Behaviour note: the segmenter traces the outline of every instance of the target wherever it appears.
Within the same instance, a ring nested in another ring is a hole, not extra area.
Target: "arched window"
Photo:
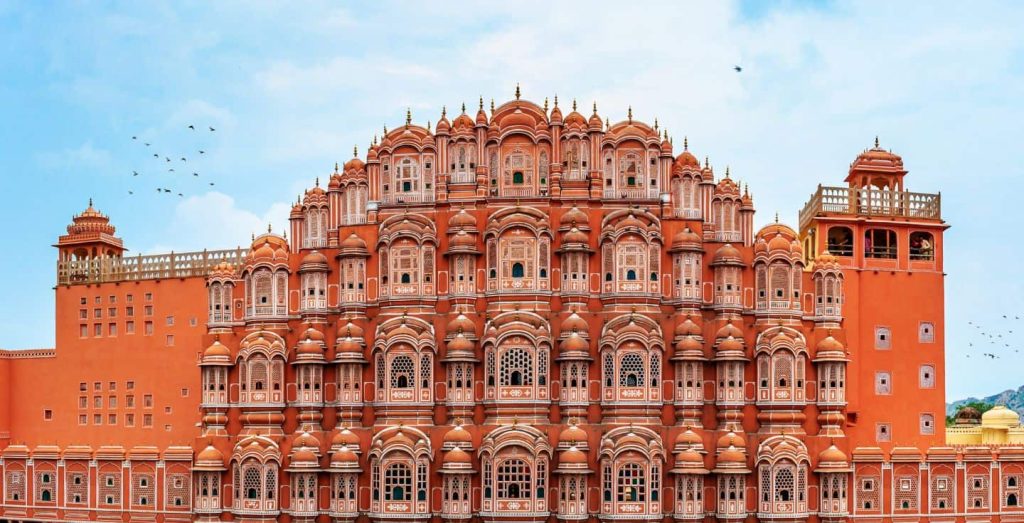
[[[617,478],[616,491],[617,501],[622,502],[642,502],[646,501],[645,490],[647,483],[645,480],[645,472],[644,468],[641,464],[631,462],[623,465],[619,468]]]
[[[384,497],[385,501],[412,501],[412,472],[408,465],[404,463],[393,463],[384,470]]]
[[[499,463],[496,471],[498,499],[524,499],[532,496],[530,484],[531,469],[529,465],[521,459],[508,459]]]
[[[918,231],[910,234],[910,260],[929,261],[934,259],[934,251],[935,247],[932,233]]]
[[[532,357],[529,351],[523,348],[514,347],[507,350],[502,354],[500,368],[500,384],[504,386],[528,386],[533,384],[533,364]]]
[[[850,228],[842,226],[829,227],[827,239],[827,249],[829,253],[835,256],[853,256],[853,233]]]
[[[895,259],[897,256],[897,237],[895,231],[884,229],[869,229],[865,231],[865,256],[869,258],[888,259]]]
[[[620,386],[633,387],[641,387],[645,386],[645,381],[644,377],[645,373],[643,358],[639,353],[630,353],[623,356],[620,363],[619,376],[619,382]]]
[[[517,262],[512,264],[511,274],[513,278],[523,278],[525,275],[525,271],[523,263]]]

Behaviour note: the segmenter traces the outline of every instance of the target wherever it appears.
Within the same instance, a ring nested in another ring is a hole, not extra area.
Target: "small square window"
[[[80,327],[80,338],[84,338],[88,337],[88,325],[86,324],[81,324]]]
[[[43,414],[43,419],[46,421],[52,421],[53,417],[53,411],[50,409],[44,409]]]
[[[115,307],[109,307],[108,310],[107,315],[112,318],[117,316],[117,308]]]
[[[97,304],[97,305],[102,303],[101,298],[100,296],[95,296],[94,299],[94,303]]]
[[[94,318],[96,318],[97,319],[102,317],[102,309],[100,308],[95,308],[94,311]]]
[[[934,330],[935,332],[934,324],[930,322],[921,322],[919,325],[919,343],[934,343]]]
[[[174,316],[172,315],[166,317],[166,325],[171,326],[175,325],[174,324]]]
[[[93,388],[96,392],[97,391],[101,390],[101,382],[97,382],[99,381],[93,383]]]
[[[87,383],[85,382],[80,382],[79,389],[81,391],[86,391],[87,389]]]
[[[166,335],[165,344],[167,346],[174,346],[174,335]]]
[[[83,409],[87,408],[88,404],[87,396],[80,396],[79,399],[79,409]]]
[[[93,424],[96,425],[102,425],[102,414],[94,414]]]
[[[128,413],[126,414],[125,415],[125,426],[130,427],[134,427],[135,423],[134,418],[134,414],[132,413]]]
[[[126,395],[125,400],[126,408],[134,408],[135,406],[135,396],[133,395]]]
[[[134,334],[135,332],[135,325],[134,321],[126,321],[125,326],[125,330],[126,334]]]
[[[171,414],[172,412],[172,408],[169,406],[165,406],[165,410],[164,408],[166,414]]]
[[[875,326],[875,349],[891,349],[891,332],[888,327],[880,326]]]
[[[117,415],[115,414],[109,414],[108,417],[108,424],[111,425],[116,425],[117,423]]]
[[[891,425],[888,423],[878,423],[876,426],[876,441],[881,442],[887,442],[891,441]]]
[[[114,304],[112,303],[116,303],[116,296],[112,295],[111,294],[108,298],[109,303]]]
[[[189,389],[187,388],[182,388],[180,392],[182,397],[188,397],[189,395]]]
[[[101,337],[102,335],[102,324],[94,324],[94,337]]]
[[[153,322],[151,321],[146,321],[144,324],[144,334],[147,335],[153,335],[154,331]]]
[[[117,336],[117,324],[115,323],[111,323],[109,324],[108,325],[108,336],[115,337]]]
[[[83,320],[89,319],[88,318],[88,310],[86,309],[80,309],[79,318]]]
[[[133,317],[134,315],[134,306],[130,306],[125,308],[125,315],[128,317]]]
[[[152,427],[153,422],[153,418],[151,414],[145,414],[144,416],[143,423],[143,427],[147,428]]]
[[[126,297],[126,303],[132,303],[133,301],[133,294],[127,294]]]
[[[152,301],[153,297],[152,293],[151,292],[147,292],[146,294],[145,292],[145,301],[150,302]]]
[[[145,395],[144,396],[144,403],[143,403],[145,408],[152,408],[153,406],[153,398],[152,394],[147,394]]]
[[[133,390],[134,388],[134,381],[130,380],[126,382],[126,389],[129,390]]]
[[[86,305],[87,303],[87,298],[85,297],[81,297],[80,300],[80,304],[82,305]]]
[[[82,426],[87,425],[87,415],[83,414],[80,414],[78,418],[78,424]]]

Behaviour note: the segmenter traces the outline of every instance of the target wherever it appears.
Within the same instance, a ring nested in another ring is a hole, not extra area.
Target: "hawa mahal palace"
[[[944,443],[943,232],[939,195],[906,191],[903,159],[876,144],[855,157],[841,186],[817,186],[793,227],[776,222],[756,230],[752,194],[688,150],[675,151],[666,131],[631,118],[613,124],[598,116],[525,101],[518,91],[509,102],[420,126],[407,119],[310,189],[293,206],[288,230],[257,235],[246,249],[130,256],[109,219],[90,204],[57,240],[56,349],[0,351],[0,520],[144,522],[226,521],[379,522],[809,521],[922,522],[1024,521],[1024,446]],[[1015,416],[1001,408],[985,416]]]

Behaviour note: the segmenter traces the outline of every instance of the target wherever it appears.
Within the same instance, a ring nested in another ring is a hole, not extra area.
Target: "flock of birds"
[[[181,176],[175,166],[181,169],[180,173],[187,173],[190,169],[182,169],[188,162],[188,156],[182,156],[177,160],[172,160],[172,156],[179,156],[177,155],[170,155],[153,152],[152,156],[157,162],[163,160],[159,167],[155,167],[152,172],[151,178],[155,178],[156,172],[167,166],[166,173],[177,176],[176,183],[182,183]],[[184,197],[184,192],[180,189],[174,189],[170,187],[165,183],[159,180],[155,180],[158,184],[155,189],[158,194],[172,194],[177,193],[177,196]],[[191,174],[193,178],[198,178],[202,176],[198,170],[192,170]],[[138,170],[132,170],[132,176],[134,178],[144,174]],[[201,156],[206,154],[206,149],[199,148],[195,150]],[[190,124],[186,128],[193,132],[197,131],[196,125]],[[150,142],[141,141],[144,147],[149,148],[154,145]],[[207,126],[209,133],[216,132],[216,128],[211,126]],[[133,135],[130,140],[138,142],[140,141],[138,136]],[[128,195],[133,195],[137,192],[133,189],[128,190]],[[214,186],[216,182],[208,181],[208,186]]]
[[[993,360],[1003,357],[995,351],[1012,349],[1014,353],[1020,353],[1020,349],[1015,347],[1009,343],[1015,330],[1009,329],[1005,332],[1006,336],[1002,332],[989,331],[979,324],[969,321],[968,325],[975,329],[975,334],[982,336],[982,341],[978,343],[979,347],[975,347],[975,341],[968,342],[969,350],[965,357],[970,358],[974,352],[976,355],[978,350],[985,350],[980,353],[981,357]],[[1020,321],[1020,316],[1012,316],[1012,321]],[[1002,315],[1003,320],[1010,320],[1010,315]]]

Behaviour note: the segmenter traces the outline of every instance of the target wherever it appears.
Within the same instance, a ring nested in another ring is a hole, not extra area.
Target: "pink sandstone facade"
[[[56,349],[0,352],[0,521],[558,521],[1024,521],[1024,446],[943,446],[944,384],[943,223],[937,194],[907,192],[902,158],[876,145],[855,157],[842,187],[817,187],[794,229],[777,221],[755,231],[751,193],[683,147],[677,155],[665,131],[632,118],[611,125],[594,110],[589,117],[519,98],[449,120],[444,111],[435,128],[404,122],[310,189],[294,204],[287,233],[262,233],[245,249],[130,256],[108,218],[90,205],[57,241]]]

